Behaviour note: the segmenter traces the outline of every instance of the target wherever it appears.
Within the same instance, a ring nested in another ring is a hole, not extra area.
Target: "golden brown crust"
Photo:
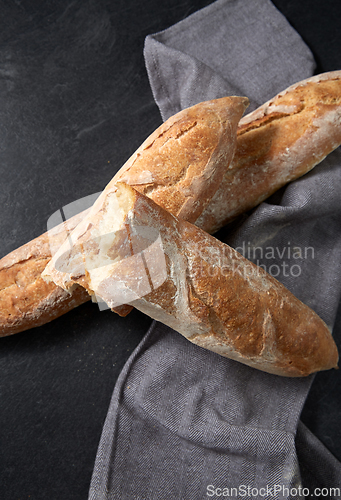
[[[120,261],[112,259],[117,242],[114,234],[104,245],[93,228],[82,240],[85,257],[87,287],[110,306],[126,300],[129,295],[134,298],[130,304],[155,319],[171,327],[196,344],[266,372],[290,377],[305,376],[317,371],[336,367],[338,359],[337,349],[327,326],[312,310],[297,299],[279,282],[260,268],[248,261],[233,249],[191,224],[176,218],[149,199],[131,188],[122,184],[117,186],[118,195],[130,198],[129,209],[121,218],[121,228],[129,227],[128,235],[139,235],[135,245],[134,239],[130,236],[131,245],[120,245]],[[101,225],[111,215],[104,210],[101,215]],[[68,269],[65,261],[65,270],[72,275],[72,259]],[[143,284],[142,275],[145,270],[147,278]],[[86,237],[91,244],[86,249]],[[158,240],[159,248],[154,246]],[[89,213],[88,222],[92,220]]]
[[[118,182],[125,182],[153,200],[171,213],[186,220],[192,221],[196,220],[210,201],[222,179],[227,165],[229,165],[235,150],[237,125],[249,103],[248,99],[243,97],[226,97],[219,99],[203,102],[182,111],[171,117],[152,134],[147,139],[114,177],[106,189],[108,190]]]
[[[225,174],[224,179],[208,207],[196,221],[196,225],[211,233],[215,232],[240,214],[255,207],[284,185],[308,172],[341,144],[341,71],[335,71],[310,78],[288,88],[253,112],[242,118],[239,124],[237,135],[237,148],[233,159]]]
[[[53,238],[53,244],[58,246],[65,240],[65,231],[72,231],[84,216],[84,212],[69,220],[66,227],[65,223],[57,227],[53,236],[46,233],[17,249],[0,260],[0,337],[9,335],[42,325],[62,315],[90,299],[86,291],[79,286],[74,289],[72,295],[53,283],[47,283],[41,278],[41,274],[51,258],[50,243],[50,238]]]

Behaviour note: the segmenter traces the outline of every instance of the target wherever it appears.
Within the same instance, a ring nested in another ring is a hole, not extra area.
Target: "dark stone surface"
[[[113,175],[140,144],[161,122],[160,114],[153,100],[143,60],[143,43],[146,35],[164,29],[211,2],[206,0],[194,1],[81,0],[13,1],[0,0],[0,207],[0,257],[44,232],[47,220],[52,213],[74,200],[101,190]],[[114,385],[124,363],[150,325],[150,319],[135,311],[124,319],[88,303],[48,325],[1,340],[0,359],[0,499],[5,500],[33,499],[37,500],[86,499],[98,443]],[[340,1],[294,0],[274,0],[274,4],[282,11],[312,49],[318,63],[318,72],[341,68],[340,51]],[[341,409],[339,393],[340,375],[335,371],[317,375],[303,413],[303,421],[340,458],[341,437],[338,423]],[[341,311],[336,328],[341,331]]]

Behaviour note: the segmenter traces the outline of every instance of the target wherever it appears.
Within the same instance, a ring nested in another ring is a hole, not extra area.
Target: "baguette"
[[[39,326],[53,320],[90,299],[88,293],[81,287],[75,287],[72,294],[67,292],[53,283],[46,283],[40,275],[51,259],[51,246],[58,248],[65,240],[67,236],[80,222],[87,212],[84,212],[75,216],[57,227],[50,234],[45,233],[6,256],[0,260],[0,336],[9,335],[23,331],[27,329]]]
[[[78,239],[76,246],[63,253],[59,252],[43,273],[50,276],[61,286],[68,288],[81,283],[89,293],[101,298],[112,308],[123,303],[128,303],[144,313],[176,330],[193,343],[245,364],[269,373],[288,377],[306,376],[314,372],[336,367],[338,360],[337,349],[327,325],[308,307],[301,302],[274,278],[229,247],[195,226],[170,214],[148,198],[127,185],[120,183],[106,192],[107,201],[98,212],[90,212],[86,218],[86,230]],[[75,256],[78,251],[86,272],[78,277],[78,262]],[[115,198],[120,210],[113,211]]]
[[[115,181],[120,178],[130,183],[177,215],[188,218],[197,218],[209,202],[222,179],[226,165],[230,163],[235,149],[237,125],[248,104],[248,99],[241,97],[228,97],[202,103],[180,112],[165,122],[148,138],[115,176]],[[84,217],[83,213],[49,233],[46,233],[6,256],[0,260],[0,336],[10,335],[49,322],[91,298],[78,286],[69,293],[52,283],[48,284],[41,279],[41,273],[51,259],[50,244],[57,249]],[[132,308],[123,304],[114,309],[122,316],[127,315]]]
[[[321,161],[329,153],[341,143],[340,110],[341,91],[340,84],[341,70],[316,76],[295,84],[253,112],[241,119],[238,129],[236,151],[232,162],[226,171],[222,182],[209,204],[197,218],[194,223],[208,232],[213,233],[242,213],[255,207],[279,188],[307,172]],[[29,302],[32,289],[22,289],[22,304],[18,308],[18,312],[12,311],[13,316],[20,318],[24,310],[25,317],[18,321],[20,331],[36,326],[30,322],[24,304]],[[7,305],[2,307],[0,303],[0,336],[15,333],[6,311]],[[34,289],[43,296],[45,284],[39,279],[41,268],[37,265]],[[135,174],[134,187],[149,196],[148,190],[154,188],[147,182],[139,184],[140,180]],[[48,301],[51,312],[41,317],[41,324],[53,318],[54,301]],[[66,312],[73,306],[72,290],[65,298]],[[128,306],[121,306],[115,310],[124,317],[132,308]],[[122,179],[129,184],[129,176],[133,174],[132,169],[127,169]],[[168,205],[162,205],[162,197],[155,192],[155,201],[169,210]],[[0,284],[3,280],[2,260],[0,260]],[[30,308],[40,310],[39,305],[32,302]],[[14,260],[17,250],[11,253]],[[11,288],[10,293],[15,293],[15,289]],[[160,179],[163,172],[159,171]],[[66,305],[69,299],[70,307]]]
[[[226,170],[223,180],[209,205],[194,223],[212,234],[241,214],[255,207],[284,185],[308,172],[341,144],[341,71],[334,71],[315,76],[291,86],[253,112],[242,118],[239,124],[237,135],[237,147],[233,160]]]

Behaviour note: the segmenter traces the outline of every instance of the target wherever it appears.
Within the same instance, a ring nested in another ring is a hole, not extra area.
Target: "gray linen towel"
[[[197,347],[167,327],[154,322],[150,330],[128,361],[116,384],[99,447],[89,494],[89,500],[117,499],[122,500],[194,500],[224,496],[230,498],[303,498],[307,491],[301,487],[341,487],[341,465],[298,420],[313,378],[288,379],[266,374]],[[306,45],[269,0],[219,0],[163,32],[147,37],[145,45],[145,59],[153,93],[164,120],[183,108],[204,100],[233,94],[249,96],[252,110],[291,84],[312,75],[315,61]],[[337,150],[310,173],[287,187],[278,197],[263,203],[232,230],[220,237],[263,266],[281,281],[299,298],[315,310],[332,329],[341,292],[341,151]],[[325,465],[317,470],[316,465],[321,459]],[[294,253],[299,247],[301,256]]]

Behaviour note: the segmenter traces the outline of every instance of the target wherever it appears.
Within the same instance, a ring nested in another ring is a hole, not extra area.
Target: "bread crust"
[[[191,222],[195,221],[209,204],[223,178],[226,168],[230,163],[235,152],[237,126],[250,101],[245,97],[237,97],[233,96],[203,102],[186,109],[171,117],[154,132],[145,141],[113,178],[106,188],[107,191],[118,182],[124,182],[150,198],[174,215]]]
[[[175,213],[184,217],[196,218],[208,204],[222,179],[226,165],[231,161],[235,149],[237,125],[248,104],[248,99],[243,97],[228,97],[202,103],[182,111],[168,120],[152,133],[115,176],[111,184],[119,179],[124,179]],[[39,326],[52,320],[90,299],[89,295],[80,286],[67,291],[51,282],[47,284],[41,277],[42,272],[51,259],[50,243],[54,248],[60,247],[67,237],[83,219],[84,213],[63,224],[52,232],[46,233],[16,250],[0,260],[0,336],[8,335]],[[125,317],[133,308],[123,304],[114,310],[119,314]]]
[[[112,307],[125,302],[131,297],[130,305],[171,327],[199,346],[266,372],[289,377],[306,376],[314,372],[336,367],[338,359],[337,349],[327,325],[308,307],[301,302],[279,282],[263,270],[250,262],[233,249],[197,227],[170,214],[145,196],[126,185],[118,184],[116,190],[117,196],[129,199],[128,210],[122,214],[119,227],[125,231],[126,237],[118,239],[114,233],[103,243],[94,224],[84,236],[77,251],[84,252],[83,259],[86,271],[82,284]],[[67,285],[80,282],[77,278],[73,279],[73,259],[65,258],[63,271],[68,275]],[[103,209],[100,220],[95,223],[105,228],[105,220],[111,217],[109,210]],[[90,225],[93,220],[90,212],[87,219]],[[143,283],[143,271],[147,275]]]
[[[86,215],[85,211],[55,228],[54,232],[49,234],[47,232],[0,259],[0,337],[18,333],[44,324],[62,315],[90,299],[88,293],[81,287],[76,287],[71,294],[52,283],[47,283],[42,279],[41,274],[51,259],[50,245],[58,248],[68,235]]]
[[[226,170],[223,180],[207,208],[195,222],[197,226],[212,234],[241,214],[255,207],[283,186],[308,172],[341,144],[341,71],[334,71],[315,76],[291,86],[257,109],[242,118],[238,126],[236,151],[232,161]]]

